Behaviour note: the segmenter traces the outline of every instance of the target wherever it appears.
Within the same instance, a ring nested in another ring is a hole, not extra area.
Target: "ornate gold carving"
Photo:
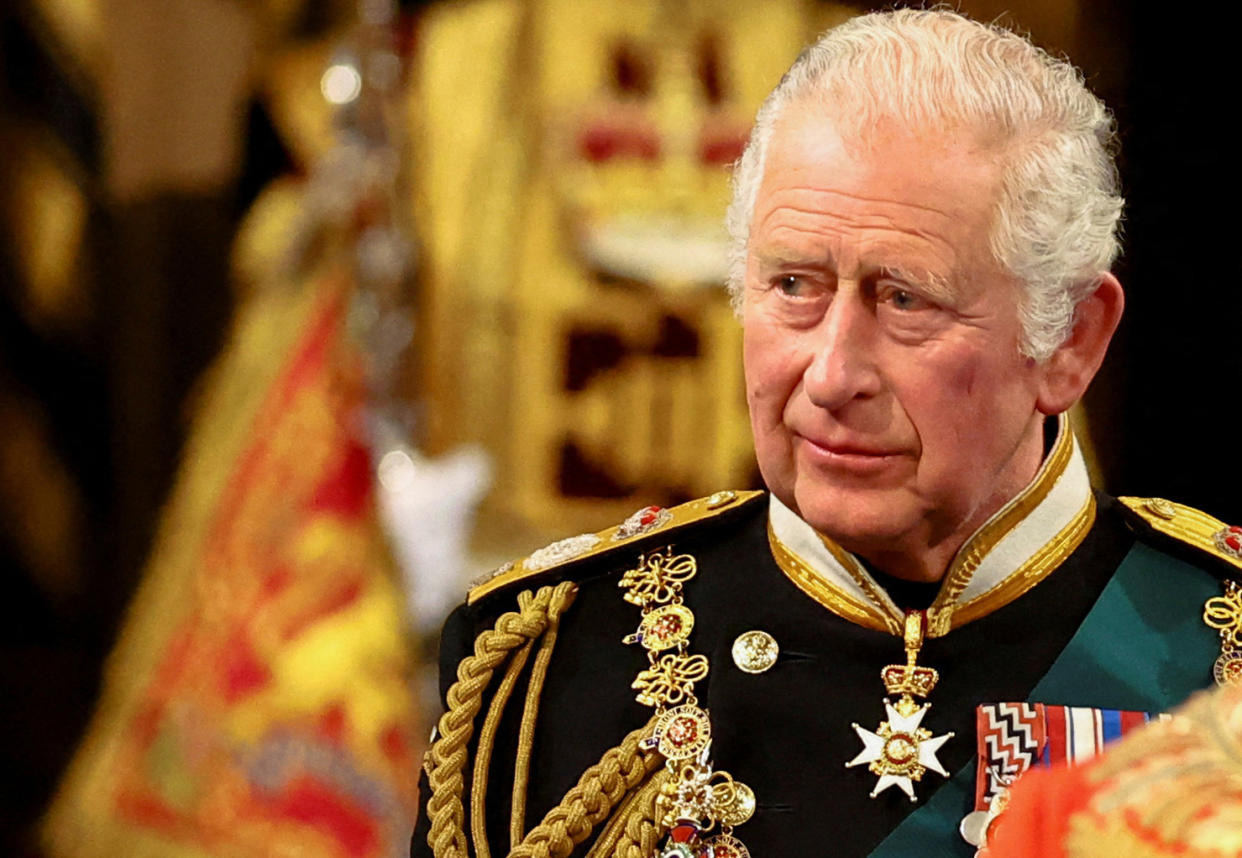
[[[1236,582],[1230,581],[1225,583],[1225,595],[1208,599],[1204,606],[1204,622],[1219,633],[1221,644],[1221,653],[1213,665],[1213,676],[1218,685],[1242,685],[1242,590]]]
[[[669,546],[664,551],[642,555],[637,566],[624,574],[618,585],[628,591],[623,598],[632,604],[640,605],[669,602],[680,596],[681,587],[697,573],[697,561],[689,554],[673,555]]]
[[[700,654],[690,655],[679,653],[670,653],[664,655],[648,669],[640,672],[631,687],[639,692],[635,699],[641,704],[654,707],[676,706],[687,700],[693,700],[693,685],[707,675],[710,666],[706,657]]]

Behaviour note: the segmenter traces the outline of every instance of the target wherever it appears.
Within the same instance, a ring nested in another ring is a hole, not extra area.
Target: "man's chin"
[[[875,551],[891,551],[908,537],[916,516],[901,503],[900,492],[797,492],[795,511],[819,533],[852,553],[865,555]]]

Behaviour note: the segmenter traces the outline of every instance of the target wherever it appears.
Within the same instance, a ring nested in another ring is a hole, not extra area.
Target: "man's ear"
[[[1071,336],[1042,364],[1037,405],[1039,411],[1047,415],[1058,414],[1066,410],[1083,395],[1102,362],[1113,334],[1121,318],[1124,306],[1124,292],[1118,280],[1110,273],[1104,273],[1096,290],[1079,303],[1075,311],[1075,319]]]

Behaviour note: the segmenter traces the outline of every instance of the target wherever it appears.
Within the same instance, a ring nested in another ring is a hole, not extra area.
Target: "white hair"
[[[1025,286],[1019,312],[1023,327],[1022,353],[1041,361],[1050,356],[1072,331],[1075,305],[1094,290],[1119,253],[1119,222],[1122,206],[1114,160],[1115,132],[1113,119],[1104,104],[1088,91],[1079,72],[1067,62],[1052,57],[1024,38],[998,26],[978,23],[946,10],[905,10],[858,16],[827,32],[800,56],[760,108],[746,150],[735,166],[727,224],[732,240],[729,288],[736,306],[740,305],[751,221],[776,120],[792,102],[809,99],[831,105],[839,132],[842,122],[865,138],[866,128],[882,118],[895,118],[908,128],[933,130],[964,126],[977,131],[1004,160],[1001,191],[991,230],[990,248],[998,263]]]

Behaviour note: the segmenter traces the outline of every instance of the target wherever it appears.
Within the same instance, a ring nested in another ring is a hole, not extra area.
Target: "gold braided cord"
[[[428,752],[430,796],[426,808],[431,821],[428,841],[436,858],[469,858],[462,800],[463,778],[474,721],[482,707],[482,699],[495,671],[521,647],[528,654],[530,642],[554,629],[558,618],[576,594],[576,587],[568,582],[519,596],[519,611],[503,614],[492,629],[481,634],[475,641],[474,653],[458,665],[458,679],[448,691],[448,709],[439,721],[439,738]],[[597,764],[586,770],[572,789],[510,853],[508,858],[565,858],[642,783],[656,784],[653,792],[646,788],[626,817],[633,820],[618,837],[618,844],[638,858],[637,848],[648,844],[648,855],[654,852],[661,833],[653,817],[660,779],[651,776],[664,762],[660,754],[640,752],[640,743],[654,728],[654,719],[626,736],[619,746],[606,752]],[[531,721],[531,734],[552,645],[545,640],[536,656],[531,685],[523,722]],[[503,702],[489,709],[488,721],[504,707]],[[511,665],[502,684],[522,669]],[[512,681],[503,693],[506,698],[512,690]],[[516,655],[515,661],[525,661],[525,655]],[[472,800],[472,813],[480,813]],[[528,768],[530,748],[525,749]]]
[[[527,661],[533,644],[532,640],[526,642],[511,660],[492,700],[480,734],[472,776],[470,822],[476,858],[490,858],[491,854],[486,833],[486,797],[491,759],[500,719],[520,673]],[[531,593],[525,591],[519,598],[519,607],[524,608],[522,596],[529,602]]]
[[[575,591],[571,583],[565,582],[558,586],[554,592],[548,608],[548,625],[535,658],[528,686],[520,728],[511,801],[510,828],[510,850],[520,843],[524,834],[529,773],[539,701],[558,632],[560,615],[572,599]]]
[[[669,775],[668,769],[662,769],[656,773],[649,785],[641,792],[634,811],[627,817],[624,833],[618,842],[616,853],[621,858],[646,858],[655,854],[660,842],[667,830],[660,820],[662,815],[657,804],[663,786]]]
[[[475,640],[474,653],[458,665],[457,680],[450,688],[447,695],[448,708],[438,723],[439,738],[428,751],[428,775],[431,791],[426,810],[431,821],[428,840],[436,858],[468,858],[462,800],[463,778],[474,721],[482,705],[482,698],[496,668],[506,660],[512,651],[542,634],[548,625],[548,608],[553,598],[553,587],[542,587],[520,612],[510,612],[500,616],[492,630],[484,632]],[[576,590],[570,584],[562,598],[567,605]]]
[[[650,781],[642,785],[637,790],[629,792],[609,819],[587,853],[585,858],[612,858],[615,846],[624,829],[624,823],[632,809],[635,802]]]
[[[628,734],[619,746],[606,752],[598,763],[585,771],[577,783],[511,853],[509,858],[566,858],[576,846],[587,838],[595,826],[607,818],[628,793],[649,777],[651,773],[663,764],[663,757],[655,753],[640,753],[640,741],[652,733],[655,717],[648,724]]]
[[[627,858],[649,858],[656,853],[659,841],[666,831],[658,823],[657,801],[662,787],[668,776],[668,768],[662,768],[628,796],[609,822],[585,858],[613,858],[618,855]]]

